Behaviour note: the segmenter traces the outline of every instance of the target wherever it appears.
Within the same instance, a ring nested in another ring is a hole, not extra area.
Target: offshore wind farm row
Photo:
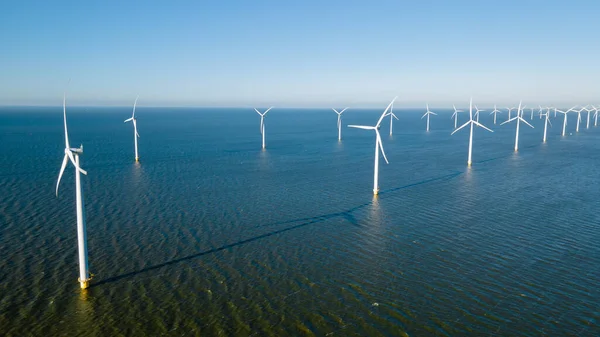
[[[83,145],[77,148],[71,147],[68,133],[66,107],[66,93],[63,97],[63,116],[65,143],[64,155],[56,186],[56,193],[57,197],[62,176],[69,161],[73,164],[75,171],[76,204],[78,252],[79,260],[79,276],[78,281],[82,289],[88,288],[93,275],[89,270],[84,195],[81,182],[81,174],[87,175],[87,171],[83,170],[80,165],[80,157],[83,153]],[[396,96],[380,115],[375,125],[347,125],[347,127],[375,131],[374,175],[373,180],[373,193],[376,197],[379,192],[379,160],[380,154],[388,165],[388,159],[385,153],[380,132],[381,125],[385,118],[389,116],[390,125],[389,130],[391,136],[393,132],[393,119],[400,120],[393,110]],[[539,118],[544,120],[544,128],[542,142],[546,143],[548,125],[552,126],[550,119],[552,110],[554,110],[554,117],[558,112],[564,115],[562,131],[562,136],[566,136],[567,116],[570,112],[577,113],[577,123],[575,131],[579,132],[582,111],[587,111],[587,121],[586,128],[590,128],[590,118],[594,117],[594,126],[597,126],[599,109],[594,106],[576,106],[565,110],[561,110],[553,107],[539,107],[538,114]],[[453,112],[450,119],[454,119],[454,129],[449,135],[453,135],[469,125],[470,130],[469,137],[467,163],[468,168],[472,165],[473,137],[475,126],[482,128],[489,132],[495,132],[478,121],[483,110],[476,107],[471,97],[468,110],[469,118],[464,124],[458,126],[459,115],[466,111],[458,109],[453,104]],[[518,107],[506,107],[508,118],[499,125],[515,122],[516,126],[514,152],[519,150],[520,123],[535,128],[523,117],[526,107],[520,101]],[[133,126],[134,146],[134,161],[139,162],[138,141],[139,135],[137,127],[136,109],[139,96],[135,99],[131,117],[125,120],[125,123],[132,122]],[[260,116],[259,130],[262,138],[262,151],[266,150],[266,114],[274,108],[270,107],[263,112],[255,108],[255,112]],[[350,108],[339,109],[331,108],[337,114],[337,138],[341,143],[343,123],[342,114]],[[432,117],[438,115],[432,111],[426,103],[426,110],[422,117],[426,122],[425,131],[430,132]],[[493,123],[497,125],[498,115],[503,112],[495,106],[489,115],[493,115]],[[530,119],[534,120],[535,108],[530,108]],[[512,117],[511,112],[516,109],[516,115]]]

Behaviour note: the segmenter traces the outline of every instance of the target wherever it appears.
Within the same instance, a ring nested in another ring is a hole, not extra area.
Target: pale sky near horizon
[[[384,106],[398,94],[397,106],[420,106],[428,102],[432,106],[466,105],[470,96],[482,105],[516,105],[521,98],[530,104],[564,105],[598,103],[596,87],[600,73],[596,60],[598,52],[596,15],[600,12],[600,1],[353,1],[212,1],[53,1],[24,1],[6,3],[0,13],[0,105],[59,105],[68,82],[68,101],[74,105],[131,105],[138,93],[140,106],[275,106],[306,107],[351,106]]]

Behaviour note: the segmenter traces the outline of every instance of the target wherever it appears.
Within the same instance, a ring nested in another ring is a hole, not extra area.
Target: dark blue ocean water
[[[546,144],[542,144],[543,122],[535,117],[533,129],[521,125],[520,151],[513,152],[515,124],[495,126],[487,112],[479,120],[496,131],[475,130],[472,168],[467,169],[468,128],[450,137],[454,125],[449,111],[436,111],[427,134],[421,111],[395,109],[394,135],[389,137],[389,119],[382,122],[382,140],[390,165],[380,162],[380,196],[372,197],[374,132],[347,128],[347,124],[374,124],[382,110],[349,110],[344,113],[343,141],[337,141],[336,115],[332,110],[274,109],[266,116],[267,149],[262,151],[258,116],[252,109],[138,108],[140,163],[134,163],[132,126],[122,121],[130,116],[130,108],[67,108],[71,145],[85,145],[80,165],[90,173],[83,180],[87,217],[90,268],[95,277],[89,290],[81,292],[78,282],[74,180],[72,165],[66,171],[58,198],[54,193],[64,147],[61,108],[1,108],[0,116],[0,334],[11,336],[140,335],[305,336],[596,336],[600,335],[600,178],[600,128],[575,130],[576,114],[569,116],[568,136],[561,137],[562,118],[554,119]]]

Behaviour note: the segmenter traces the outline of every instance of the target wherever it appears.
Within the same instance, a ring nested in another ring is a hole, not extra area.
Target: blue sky
[[[599,1],[312,1],[89,1],[23,1],[6,2],[0,14],[0,105],[60,105],[67,82],[71,79],[68,89],[69,103],[76,105],[130,105],[139,93],[141,106],[262,106],[271,105],[296,107],[359,106],[384,106],[395,95],[399,96],[398,105],[419,106],[427,102],[434,106],[466,103],[471,95],[482,104],[510,104],[522,99],[533,104],[598,103],[596,85],[600,76],[597,14],[600,10]]]

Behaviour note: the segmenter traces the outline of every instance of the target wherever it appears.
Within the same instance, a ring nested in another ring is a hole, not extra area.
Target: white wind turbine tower
[[[260,112],[260,111],[255,108],[254,109],[260,116],[261,117],[260,124],[260,130],[262,137],[262,148],[265,149],[265,131],[264,118],[268,111],[272,109],[274,107],[270,107],[263,113]]]
[[[511,112],[514,108],[515,110],[515,107],[510,107],[512,108],[507,107],[506,109],[508,110],[508,119],[506,120],[510,120],[511,118]]]
[[[545,116],[544,129],[543,139],[543,143],[546,143],[547,135],[547,127],[549,123],[552,128],[552,125],[549,119],[550,114],[550,110],[549,108],[547,112],[543,114]]]
[[[463,112],[463,110],[457,110],[455,106],[456,105],[453,105],[454,111],[454,112],[451,117],[452,118],[454,118],[455,122],[455,130],[457,127],[457,122],[458,112]]]
[[[599,109],[597,107],[593,106],[592,105],[592,109],[595,110],[594,117],[595,119],[594,126],[597,126],[598,119]]]
[[[500,124],[500,125],[508,123],[514,120],[516,120],[517,121],[516,126],[515,149],[513,150],[518,151],[519,130],[520,122],[523,122],[532,128],[535,128],[530,124],[526,121],[526,120],[522,118],[521,109],[521,103],[520,101],[519,106],[517,112],[517,116],[514,117]]]
[[[397,97],[395,97],[382,114],[379,119],[376,125],[374,126],[352,125],[348,125],[348,127],[355,128],[370,130],[374,130],[376,133],[375,156],[374,165],[374,180],[373,191],[374,195],[377,195],[379,191],[378,179],[379,157],[379,151],[380,149],[386,163],[389,163],[385,155],[380,135],[379,130],[380,125],[383,119],[387,114],[387,112],[393,104]]]
[[[393,118],[396,118],[394,119],[399,120],[395,114],[393,112],[393,103],[392,106],[390,108],[390,114],[389,112],[390,118],[390,135],[392,135],[392,130]]]
[[[533,120],[534,116],[534,108],[532,108],[534,107],[530,108],[531,112],[530,120]]]
[[[568,109],[567,111],[563,111],[555,108],[555,114],[556,112],[563,113],[564,115],[564,119],[563,123],[562,136],[565,136],[566,132],[567,118],[568,112],[573,111],[572,108]]]
[[[429,110],[428,105],[427,103],[426,106],[427,110],[426,113],[422,116],[422,120],[425,117],[427,117],[427,124],[426,131],[429,131],[430,121],[430,115],[437,115],[437,114]]]
[[[490,113],[491,114],[489,115],[494,114],[494,124],[496,124],[496,118],[497,113],[501,113],[501,111],[497,109],[497,107],[498,106],[494,105],[494,110]]]
[[[475,112],[476,117],[476,121],[479,122],[479,116],[480,112],[484,112],[486,110],[482,110],[478,109],[478,108],[475,104],[476,114]]]
[[[342,113],[349,108],[347,107],[338,112],[336,109],[332,108],[332,110],[336,113],[338,118],[337,118],[338,136],[338,140],[341,141],[341,121]],[[262,126],[261,129],[262,131]],[[263,146],[264,148],[264,145]]]
[[[139,135],[137,131],[137,127],[135,115],[135,112],[137,101],[139,97],[138,95],[134,103],[132,117],[124,121],[125,123],[130,121],[133,123],[134,129],[134,137],[135,157],[135,162],[139,161],[138,150],[138,145],[137,138],[139,138]]]
[[[469,121],[468,121],[457,129],[452,132],[451,135],[452,135],[464,127],[470,125],[469,149],[468,152],[468,163],[467,161],[468,166],[471,166],[472,162],[472,155],[473,133],[473,125],[476,125],[485,129],[491,132],[493,132],[492,130],[486,127],[473,119],[472,106],[472,98],[470,99],[469,112],[470,116]]]
[[[61,167],[56,187],[56,194],[58,197],[58,188],[64,171],[69,160],[75,166],[76,200],[77,228],[79,267],[79,280],[81,289],[86,289],[89,285],[91,278],[88,265],[87,238],[86,229],[86,221],[84,207],[83,192],[80,179],[80,173],[87,175],[86,171],[80,168],[79,161],[79,155],[83,153],[83,145],[78,148],[71,148],[69,144],[69,140],[67,128],[66,115],[66,93],[63,98],[63,112],[65,136],[65,147],[64,151],[65,155]]]

